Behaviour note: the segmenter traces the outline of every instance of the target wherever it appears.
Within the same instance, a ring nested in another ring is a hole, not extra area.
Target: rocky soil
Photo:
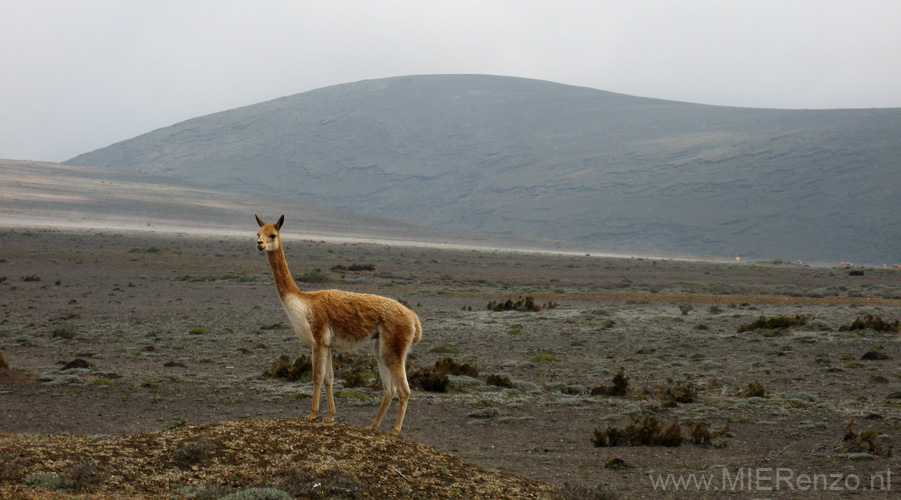
[[[896,448],[901,432],[901,335],[890,326],[901,317],[901,272],[892,270],[816,268],[782,262],[720,263],[524,253],[501,250],[453,250],[296,240],[286,242],[288,263],[302,289],[335,288],[381,294],[404,301],[421,316],[425,337],[410,356],[410,371],[433,368],[443,357],[478,370],[447,375],[447,392],[414,391],[401,438],[365,430],[375,413],[380,392],[365,365],[336,364],[339,375],[353,373],[372,383],[352,384],[345,380],[336,388],[339,424],[306,423],[312,386],[306,379],[287,381],[262,375],[282,354],[295,358],[308,352],[288,328],[264,257],[254,249],[254,226],[246,239],[116,232],[66,232],[16,229],[0,231],[0,496],[12,498],[108,498],[113,491],[135,498],[217,498],[251,488],[274,488],[298,498],[660,498],[719,498],[725,489],[735,498],[842,498],[848,494],[882,495],[901,486]],[[528,298],[542,310],[488,310],[488,304]],[[661,431],[678,424],[679,446],[666,446],[654,440],[655,421]],[[869,329],[841,330],[869,316]],[[619,430],[626,438],[596,447]]]

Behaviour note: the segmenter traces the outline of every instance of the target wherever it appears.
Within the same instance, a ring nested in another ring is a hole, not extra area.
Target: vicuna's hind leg
[[[383,393],[382,400],[372,425],[371,428],[377,430],[390,405],[396,391],[390,371],[387,366],[381,350],[381,344],[380,339],[376,338],[374,344],[374,352],[378,365],[380,377],[383,385]]]
[[[378,363],[380,375],[384,386],[382,401],[372,426],[373,429],[377,429],[386,413],[395,394],[399,395],[398,400],[397,414],[392,433],[399,434],[402,426],[409,398],[411,393],[406,376],[405,367],[405,352],[384,352],[384,347],[380,340],[376,338],[375,347],[375,353]]]
[[[392,372],[393,382],[399,399],[397,410],[397,414],[393,431],[394,434],[399,434],[404,420],[408,402],[411,393],[406,376],[405,365],[405,357],[401,357],[396,367],[388,367]]]

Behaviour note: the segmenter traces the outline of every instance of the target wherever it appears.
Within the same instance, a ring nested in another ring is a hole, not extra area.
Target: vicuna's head
[[[271,252],[279,249],[281,244],[280,241],[279,231],[284,221],[284,215],[282,215],[275,224],[269,224],[264,222],[259,216],[255,214],[256,221],[259,223],[260,229],[257,234],[257,248],[261,251]]]

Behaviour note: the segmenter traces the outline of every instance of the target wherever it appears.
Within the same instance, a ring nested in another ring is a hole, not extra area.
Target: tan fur
[[[266,252],[280,299],[298,337],[312,349],[312,357],[314,389],[311,412],[307,419],[315,419],[318,412],[321,384],[325,384],[328,407],[327,423],[334,419],[335,409],[332,391],[333,375],[331,350],[347,351],[356,349],[368,339],[375,338],[374,349],[384,389],[381,404],[372,425],[373,430],[378,428],[395,394],[399,400],[397,414],[393,430],[396,435],[400,432],[411,392],[406,378],[405,359],[409,347],[421,340],[422,331],[420,322],[416,314],[398,302],[381,296],[333,290],[304,293],[296,285],[288,269],[279,232],[284,220],[284,215],[274,224],[267,224],[257,214],[256,219],[261,228],[257,234],[257,248]]]

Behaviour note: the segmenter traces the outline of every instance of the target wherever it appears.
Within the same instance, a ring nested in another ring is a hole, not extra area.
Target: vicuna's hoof
[[[316,420],[316,416],[315,414],[311,414],[306,417],[306,420],[310,421],[314,421]]]
[[[329,416],[324,419],[325,424],[326,423],[332,423],[334,422],[334,418],[331,416]]]

